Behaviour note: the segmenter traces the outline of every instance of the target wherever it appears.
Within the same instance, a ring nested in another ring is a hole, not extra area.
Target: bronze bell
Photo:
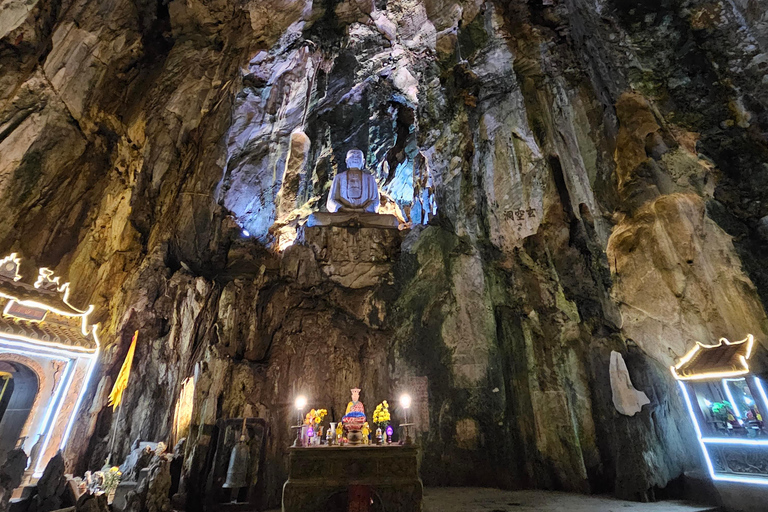
[[[247,476],[249,468],[249,451],[245,441],[245,435],[241,435],[238,443],[233,448],[231,454],[225,483],[223,484],[223,488],[227,488],[234,489],[248,486],[247,480]]]

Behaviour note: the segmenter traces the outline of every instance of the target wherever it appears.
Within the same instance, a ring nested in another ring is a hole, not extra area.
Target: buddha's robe
[[[355,402],[351,401],[348,404],[345,415],[342,418],[342,423],[348,428],[360,429],[366,420],[364,406],[362,402],[358,401]]]
[[[340,200],[342,198],[352,205],[352,208],[359,208],[363,211],[373,213],[378,213],[380,202],[378,186],[374,177],[366,172],[345,171],[335,176],[330,189],[326,205],[329,212],[335,213],[345,206]],[[362,210],[364,204],[370,200],[370,203]]]

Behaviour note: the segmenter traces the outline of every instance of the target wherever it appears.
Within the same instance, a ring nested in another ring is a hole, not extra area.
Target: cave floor
[[[510,491],[488,488],[424,488],[424,512],[565,512],[714,512],[721,509],[707,505],[696,505],[689,502],[677,501],[667,501],[652,503],[640,503],[620,500],[607,496],[591,496],[560,492],[534,490]]]

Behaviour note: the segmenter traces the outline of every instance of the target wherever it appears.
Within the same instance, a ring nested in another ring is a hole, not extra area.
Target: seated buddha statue
[[[354,388],[350,390],[352,399],[347,406],[345,415],[342,418],[342,424],[348,433],[347,437],[349,441],[349,444],[353,445],[362,443],[363,439],[361,430],[366,421],[364,405],[359,399],[360,392],[360,388]]]
[[[307,227],[342,225],[365,227],[397,228],[399,223],[395,216],[379,214],[380,196],[377,183],[374,177],[364,170],[364,157],[363,152],[357,149],[352,149],[347,152],[346,159],[346,170],[334,176],[326,203],[327,212],[316,212],[310,216],[307,223]]]
[[[327,210],[332,213],[341,212],[361,212],[378,213],[380,201],[378,186],[374,177],[363,170],[364,158],[363,152],[355,148],[347,152],[346,161],[347,170],[336,175],[333,180],[326,204]]]

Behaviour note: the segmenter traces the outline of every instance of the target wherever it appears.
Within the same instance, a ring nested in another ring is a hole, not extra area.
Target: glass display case
[[[754,337],[750,334],[746,339],[736,342],[730,342],[724,338],[716,345],[704,345],[699,343],[671,369],[680,386],[700,443],[711,477],[716,480],[734,481],[768,485],[768,426],[764,420],[764,415],[768,410],[768,400],[763,382],[750,372],[748,363],[754,344]]]

